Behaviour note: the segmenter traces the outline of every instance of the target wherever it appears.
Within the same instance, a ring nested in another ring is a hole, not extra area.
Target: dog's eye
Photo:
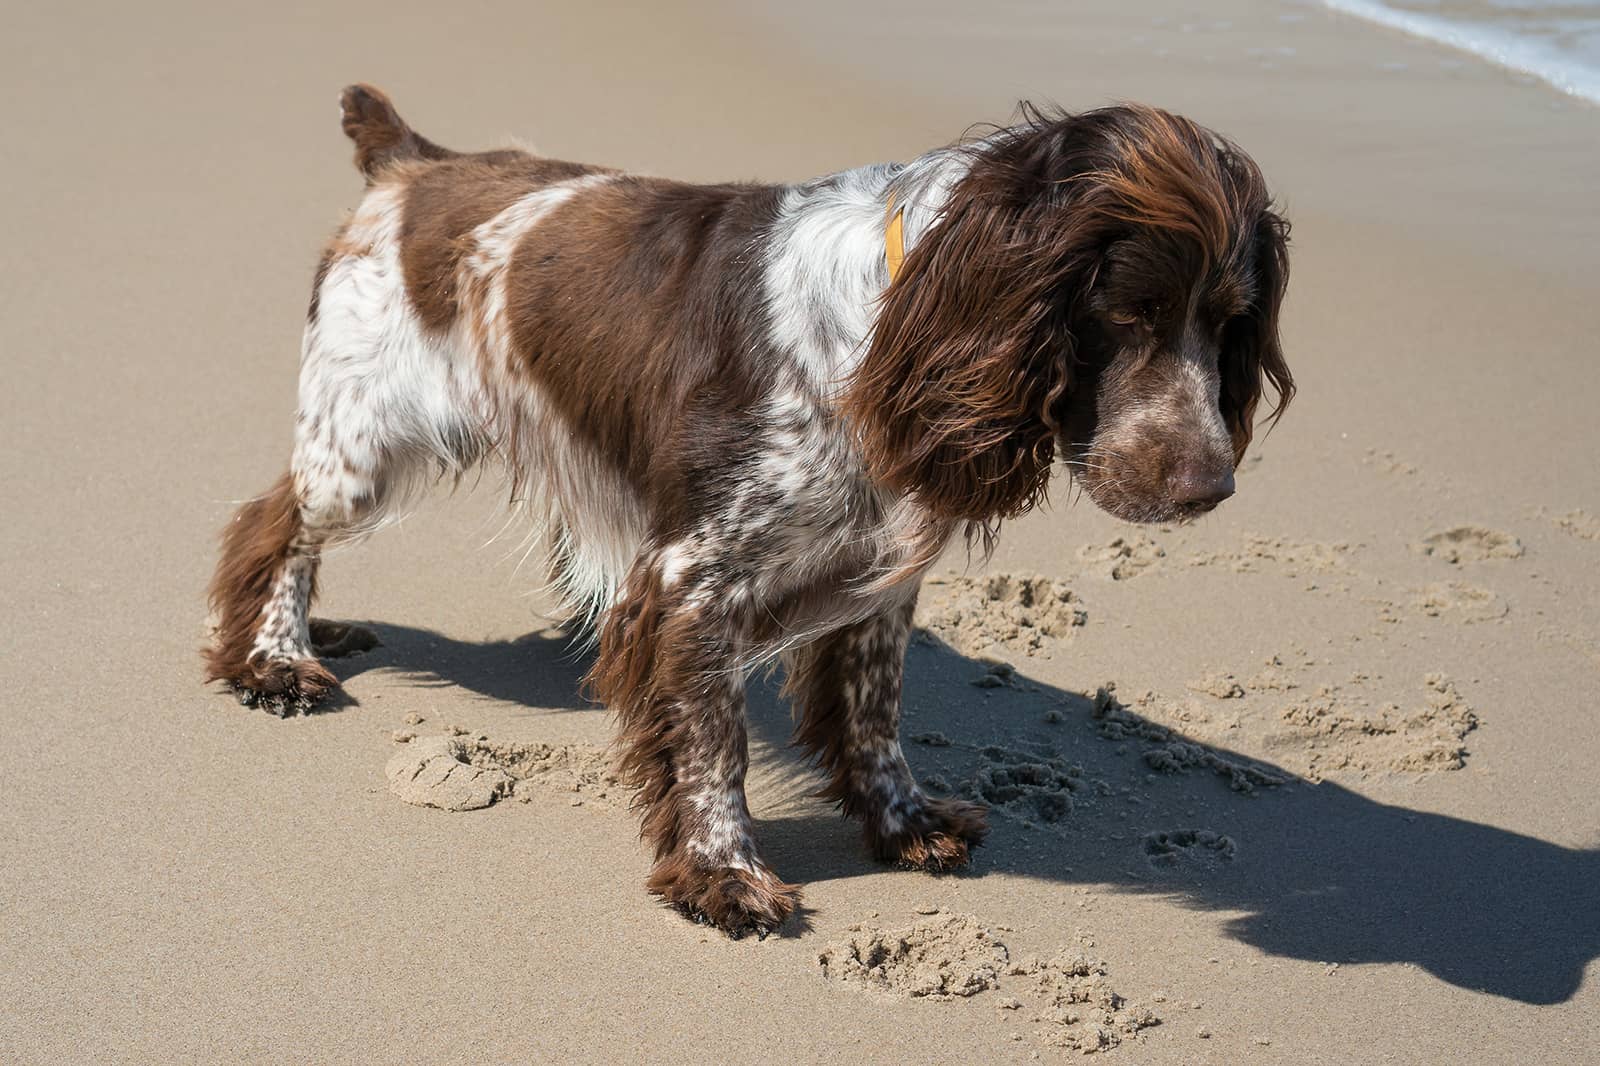
[[[1119,310],[1111,312],[1108,317],[1115,324],[1125,327],[1152,328],[1164,310],[1164,305],[1153,301],[1147,301],[1130,310]]]

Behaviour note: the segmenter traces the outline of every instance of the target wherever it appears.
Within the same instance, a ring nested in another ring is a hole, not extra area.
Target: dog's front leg
[[[621,598],[608,614],[602,631],[600,652],[591,680],[619,720],[622,778],[637,791],[636,805],[643,811],[642,836],[653,845],[656,857],[647,888],[692,918],[711,923],[733,936],[775,931],[794,910],[800,897],[797,888],[778,879],[759,857],[744,789],[748,761],[743,670],[737,664],[738,637],[733,622],[709,596],[664,579],[660,566],[648,557],[635,567]]]
[[[987,830],[985,808],[968,802],[930,798],[917,787],[898,740],[899,711],[905,652],[912,624],[913,600],[826,635],[786,656],[788,677],[785,689],[797,705],[796,741],[810,752],[830,779],[822,794],[839,803],[846,814],[861,821],[867,844],[880,859],[915,868],[942,870],[967,865],[970,847],[980,844]]]

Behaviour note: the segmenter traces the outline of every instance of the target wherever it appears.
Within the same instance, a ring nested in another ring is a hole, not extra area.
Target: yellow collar
[[[903,227],[903,208],[897,208],[895,204],[895,194],[891,191],[888,198],[886,210],[889,215],[885,230],[885,259],[891,285],[895,281],[905,258]]]

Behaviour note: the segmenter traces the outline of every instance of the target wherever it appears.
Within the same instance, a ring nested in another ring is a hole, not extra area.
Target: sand
[[[927,593],[919,606],[918,625],[970,656],[1009,652],[1027,656],[1043,653],[1071,636],[1074,628],[1085,625],[1088,616],[1068,582],[1041,576],[998,572],[979,578],[956,575],[934,575],[925,582]]]
[[[1600,1062],[1600,729],[1600,471],[1597,467],[1600,111],[1431,47],[1301,3],[996,5],[722,4],[283,4],[246,11],[157,1],[18,9],[0,36],[8,158],[1,244],[0,717],[9,740],[0,847],[0,1062],[23,1063],[589,1061],[1028,1063],[1096,1051],[1127,1063]],[[1284,339],[1302,396],[1240,469],[1238,496],[1196,526],[1129,529],[1056,481],[1050,507],[1006,526],[990,563],[941,559],[908,660],[903,722],[912,769],[930,790],[994,803],[993,831],[970,872],[938,878],[876,865],[791,750],[778,676],[751,682],[752,804],[768,860],[805,889],[805,912],[779,937],[733,943],[652,903],[641,889],[649,861],[606,757],[609,723],[578,691],[586,654],[554,631],[495,484],[443,486],[406,521],[327,561],[320,614],[369,627],[381,643],[333,663],[349,701],[320,715],[278,721],[199,684],[204,588],[225,516],[279,474],[290,442],[300,326],[317,249],[361,189],[335,118],[335,93],[355,78],[386,85],[424,133],[463,147],[522,137],[552,153],[691,178],[795,178],[924,150],[1032,95],[1080,108],[1124,96],[1168,105],[1228,132],[1257,157],[1296,227]],[[828,972],[882,950],[885,986]]]
[[[1034,1024],[1033,1037],[1038,1046],[1089,1054],[1110,1050],[1161,1022],[1154,1011],[1126,1000],[1108,984],[1108,963],[1084,950],[1094,946],[1092,937],[1079,934],[1080,945],[1063,949],[1049,959],[1027,956],[1014,960],[999,936],[1007,929],[990,929],[972,914],[951,914],[916,922],[908,927],[885,929],[868,922],[851,926],[845,938],[822,949],[817,960],[825,980],[903,998],[924,998],[935,1001],[989,994],[997,1011],[1017,1013]],[[937,907],[918,910],[938,914]]]

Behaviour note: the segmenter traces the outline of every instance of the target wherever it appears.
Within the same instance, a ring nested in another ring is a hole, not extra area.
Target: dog
[[[795,185],[695,185],[510,150],[458,154],[417,134],[378,89],[356,84],[341,95],[342,121],[367,189],[317,267],[305,330],[290,471],[232,518],[209,594],[215,628],[206,673],[279,715],[311,706],[338,687],[318,650],[361,635],[308,618],[321,549],[368,533],[421,486],[494,460],[548,542],[552,587],[598,637],[588,688],[618,720],[620,764],[655,856],[647,888],[668,903],[735,936],[777,930],[800,898],[760,858],[746,801],[745,675],[781,659],[801,745],[828,779],[823,794],[861,823],[869,849],[883,861],[936,871],[963,866],[987,830],[982,806],[923,793],[896,738],[903,664],[921,575],[954,539],[990,546],[1000,524],[1041,502],[1056,458],[1099,507],[1130,522],[1188,521],[1228,498],[1269,384],[1279,417],[1295,391],[1276,325],[1288,275],[1287,230],[1253,161],[1232,143],[1188,120],[1147,106],[1121,105],[1075,114],[1024,107],[1018,123],[901,164],[870,165]]]

